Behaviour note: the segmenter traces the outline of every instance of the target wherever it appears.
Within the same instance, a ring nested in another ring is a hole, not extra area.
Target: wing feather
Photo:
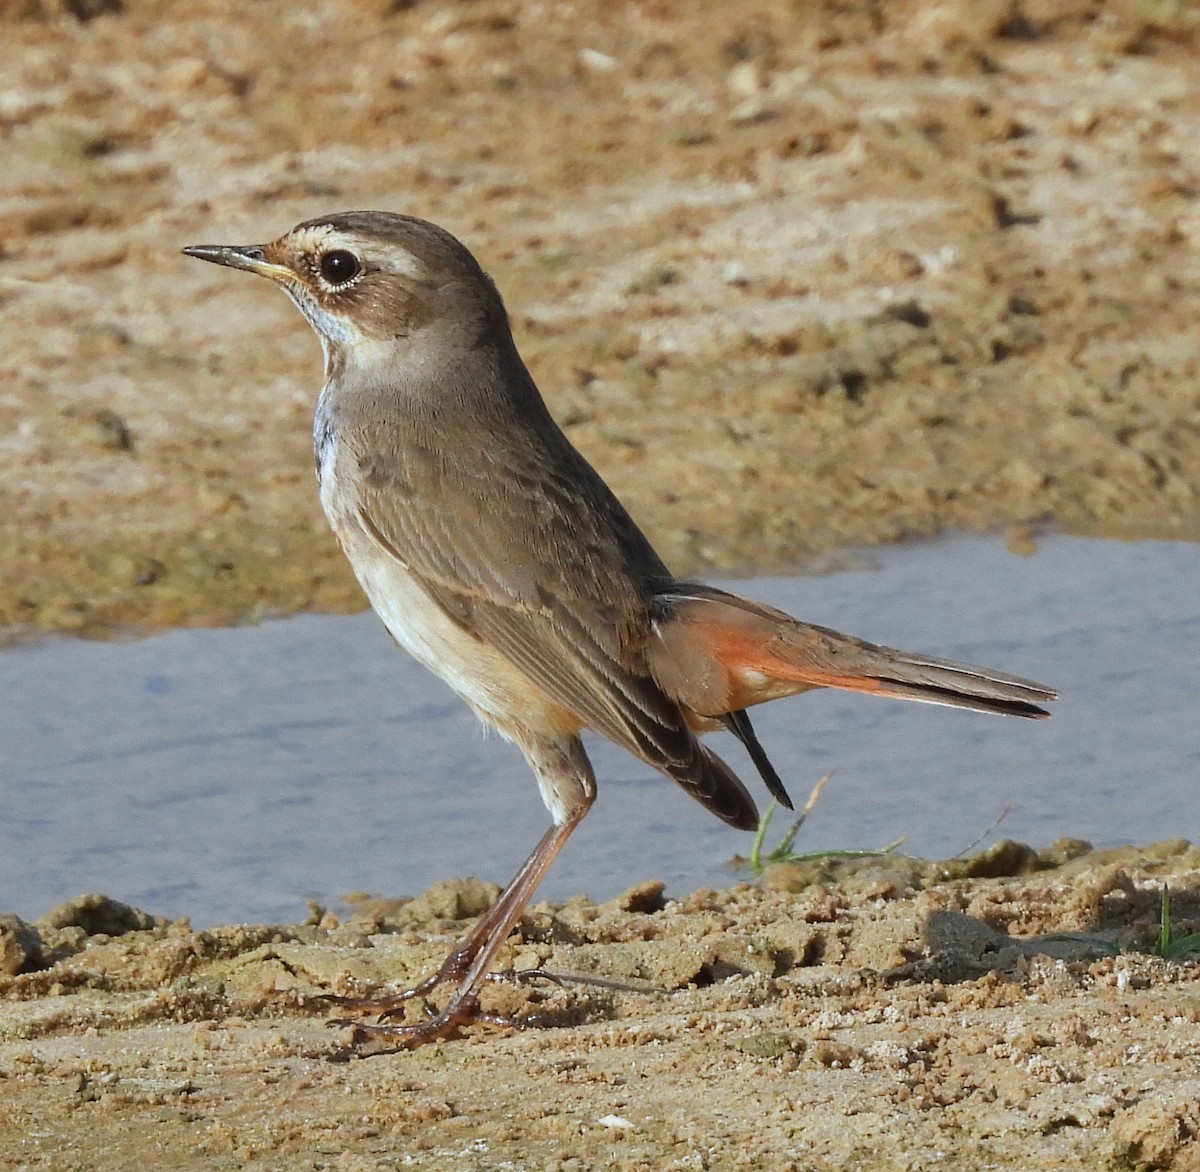
[[[386,453],[361,459],[357,516],[361,525],[380,547],[405,566],[452,621],[503,653],[554,701],[571,711],[581,722],[667,774],[725,820],[739,826],[754,825],[754,803],[727,765],[699,744],[676,703],[663,693],[647,668],[651,598],[671,581],[671,575],[603,481],[555,428],[552,437],[536,427],[513,443],[496,444],[456,423],[472,456],[449,459],[436,439],[415,425],[406,435],[403,455]]]

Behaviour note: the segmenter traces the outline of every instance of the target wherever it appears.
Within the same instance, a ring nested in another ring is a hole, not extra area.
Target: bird
[[[517,349],[501,293],[471,252],[452,234],[427,220],[389,212],[353,211],[310,218],[270,243],[250,246],[200,245],[182,249],[191,257],[266,277],[287,294],[320,338],[326,379],[316,404],[313,432],[318,491],[328,522],[371,605],[398,646],[446,682],[483,722],[520,747],[537,781],[551,823],[509,885],[434,973],[410,989],[377,999],[333,999],[375,1020],[337,1019],[355,1027],[354,1043],[383,1052],[416,1048],[484,1020],[479,991],[548,868],[595,801],[598,784],[580,736],[586,730],[604,736],[669,778],[725,823],[746,831],[758,825],[756,802],[732,768],[700,739],[704,732],[725,729],[740,741],[772,797],[791,809],[788,793],[756,735],[747,710],[758,704],[824,687],[1011,716],[1044,719],[1055,690],[1013,675],[882,646],[797,620],[770,606],[673,573],[605,482],[558,426]],[[398,1020],[406,1001],[452,985],[443,1008],[413,1023]]]

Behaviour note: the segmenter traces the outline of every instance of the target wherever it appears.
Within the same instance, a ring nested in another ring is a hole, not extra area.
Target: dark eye
[[[333,250],[322,255],[319,261],[319,268],[321,275],[326,282],[333,286],[345,285],[360,273],[362,267],[360,261],[352,252],[345,250]]]

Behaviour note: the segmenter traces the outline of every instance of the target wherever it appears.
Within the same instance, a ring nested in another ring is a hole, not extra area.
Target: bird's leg
[[[361,999],[330,996],[325,999],[351,1010],[376,1013],[383,1017],[388,1017],[402,1010],[409,1000],[426,995],[443,983],[452,982],[462,983],[471,969],[472,965],[494,936],[500,935],[496,946],[505,939],[526,905],[541,877],[573,828],[573,824],[565,827],[551,827],[511,882],[467,936],[463,938],[447,956],[437,970],[414,986],[386,997]],[[561,834],[560,840],[551,845],[557,831]]]
[[[521,916],[542,877],[578,822],[577,818],[569,823],[552,826],[542,838],[519,872],[477,927],[447,958],[437,972],[415,987],[391,998],[353,1004],[353,1008],[378,1009],[383,1018],[395,1012],[409,999],[431,989],[444,980],[459,979],[461,983],[444,1010],[428,1020],[414,1025],[364,1024],[351,1020],[334,1020],[329,1025],[354,1027],[354,1043],[366,1040],[385,1040],[394,1043],[374,1053],[395,1049],[410,1049],[452,1034],[461,1026],[481,1018],[478,1009],[478,991],[496,954]]]
[[[340,1018],[328,1024],[354,1028],[353,1052],[364,1055],[413,1048],[450,1035],[473,1020],[508,1024],[479,1012],[478,991],[486,979],[492,961],[525,910],[536,889],[561,848],[589,808],[596,792],[591,769],[578,738],[524,747],[555,821],[498,899],[467,937],[452,951],[436,972],[414,987],[386,999],[339,1002],[351,1008],[377,1012],[382,1019],[399,1010],[411,998],[425,994],[445,981],[458,980],[459,986],[444,1009],[424,1022],[413,1024],[365,1024]],[[366,1049],[357,1045],[367,1041]]]

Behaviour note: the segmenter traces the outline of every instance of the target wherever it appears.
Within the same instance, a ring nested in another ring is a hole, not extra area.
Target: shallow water
[[[445,687],[397,651],[372,615],[306,616],[250,628],[179,631],[124,645],[57,641],[1,652],[0,908],[31,918],[77,893],[99,890],[159,914],[190,916],[194,925],[302,918],[307,898],[336,902],[339,893],[413,894],[439,878],[467,874],[505,882],[548,822],[519,752],[490,736]],[[1050,537],[1031,558],[1017,558],[991,538],[958,537],[872,554],[881,569],[736,583],[734,588],[812,621],[889,644],[983,664],[1046,682],[1064,693],[1051,722],[1020,721],[826,691],[756,709],[759,735],[799,805],[821,773],[837,768],[796,848],[877,847],[903,835],[913,853],[949,857],[965,848],[1011,803],[998,833],[1043,845],[1065,834],[1111,845],[1195,834],[1200,771],[1199,546]],[[726,828],[664,779],[605,742],[594,741],[600,799],[553,869],[540,894],[557,899],[582,891],[602,900],[643,877],[660,876],[673,894],[733,880],[728,859],[749,849],[751,836]],[[736,741],[715,738],[757,795],[762,788]]]

